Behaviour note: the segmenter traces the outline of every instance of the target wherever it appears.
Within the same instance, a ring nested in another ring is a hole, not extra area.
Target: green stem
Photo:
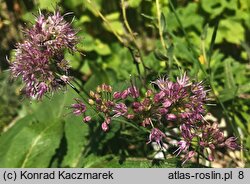
[[[140,48],[137,42],[133,32],[128,22],[127,18],[125,2],[124,0],[121,0],[122,13],[125,26],[131,37],[134,44],[134,46],[135,46],[139,56],[139,59],[137,59],[135,58],[133,49],[131,48],[127,45],[127,46],[130,51],[130,53],[131,53],[134,60],[134,62],[136,65],[137,70],[139,75],[141,74],[139,67],[139,63],[141,62],[143,66],[145,71],[146,71],[145,69],[147,68],[145,64],[141,53]]]
[[[172,0],[169,0],[169,2],[171,9],[172,9],[177,21],[179,24],[183,33],[189,48],[192,53],[191,55],[190,55],[193,61],[196,62],[204,74],[207,79],[207,76],[208,78],[207,73],[203,67],[202,65],[197,58],[198,58],[197,54],[194,49],[192,45],[190,40],[189,40],[188,36],[180,19],[175,9],[175,8],[172,3]]]
[[[161,13],[159,0],[156,0],[156,6],[157,12],[158,26],[159,33],[161,42],[163,48],[166,49],[166,45],[163,38],[163,30],[160,28],[162,27],[161,22]]]
[[[87,0],[87,1],[91,6],[93,9],[101,18],[106,24],[110,29],[119,41],[124,45],[125,45],[124,41],[123,40],[120,36],[113,28],[110,23],[106,18],[98,9],[94,3],[90,0]]]

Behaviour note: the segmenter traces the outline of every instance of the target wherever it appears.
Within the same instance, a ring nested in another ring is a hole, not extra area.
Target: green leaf
[[[66,119],[65,128],[65,134],[67,142],[67,153],[64,158],[62,163],[62,167],[81,167],[80,161],[84,150],[88,140],[87,141],[88,130],[89,132],[89,127],[88,125],[83,123],[82,117],[75,117],[71,116]]]
[[[6,132],[1,135],[0,140],[0,144],[1,148],[0,153],[1,160],[0,161],[0,167],[49,167],[51,161],[56,152],[61,140],[63,131],[64,124],[63,115],[65,114],[64,110],[66,105],[72,101],[72,90],[69,90],[69,93],[64,94],[60,94],[54,95],[52,99],[46,99],[42,102],[34,102],[28,106],[30,114],[19,120],[15,124],[15,125]]]
[[[66,0],[68,1],[63,1],[68,8],[73,9],[74,9],[78,6],[84,3],[82,2],[84,1],[74,0]],[[44,0],[39,0],[42,1]]]
[[[233,74],[232,68],[231,64],[232,65],[233,60],[229,58],[224,61],[225,77],[225,87],[230,90],[234,90],[233,89],[235,90],[236,87]]]
[[[85,15],[84,15],[80,17],[79,22],[82,23],[91,22],[91,18],[89,16]]]
[[[88,80],[84,86],[84,88],[87,92],[88,91],[95,89],[96,86],[102,84],[104,82],[104,78],[100,75],[92,75]]]
[[[111,155],[99,156],[91,154],[92,155],[89,155],[85,160],[84,158],[83,167],[86,168],[92,168],[96,166],[97,165],[102,165],[102,163],[107,161],[109,159],[113,157]]]
[[[108,55],[112,52],[111,51],[108,45],[102,42],[100,41],[102,40],[96,39],[95,42],[96,45],[95,50],[99,55]]]
[[[241,85],[239,87],[237,93],[239,95],[245,93],[250,92],[250,86],[248,82],[247,84]]]
[[[161,29],[164,34],[166,31],[166,19],[164,14],[162,12],[161,14],[160,20],[161,22]]]
[[[231,18],[229,18],[227,19],[221,20],[219,26],[215,43],[221,43],[225,40],[231,43],[238,44],[239,44],[244,40],[244,36],[245,32],[244,28],[240,22],[239,20],[235,20]],[[212,29],[208,29],[208,37],[211,37],[213,30]]]
[[[225,81],[224,88],[221,92],[220,94],[220,98],[222,102],[224,102],[232,99],[235,98],[237,91],[237,86],[236,86],[234,78],[231,63],[232,65],[233,60],[229,58],[224,61],[224,72],[225,70],[224,79]]]
[[[161,60],[159,61],[164,61],[168,60],[168,58],[165,54],[160,51],[156,50],[154,53],[156,59]]]
[[[39,0],[38,3],[39,3],[39,7],[40,9],[44,9],[52,12],[55,11],[55,10],[57,6],[60,2],[60,0]]]
[[[84,52],[87,52],[95,50],[95,46],[96,48],[94,38],[90,35],[89,34],[83,35],[85,34],[82,35],[84,39],[83,39],[81,43],[77,45],[77,48]]]
[[[225,7],[224,0],[202,0],[201,3],[203,10],[204,10],[210,14],[212,18],[213,18],[221,14],[223,11]]]
[[[129,0],[128,2],[130,7],[135,8],[137,8],[140,4],[142,0]]]
[[[237,126],[240,128],[241,128],[241,130],[245,133],[243,134],[247,135],[247,129],[240,119],[237,115],[234,115],[234,121],[235,121]]]
[[[198,4],[196,3],[189,3],[186,8],[181,8],[177,9],[178,14],[182,24],[184,28],[193,27],[197,28],[200,32],[202,31],[203,19],[203,17],[198,14]]]
[[[105,16],[107,20],[111,21],[118,20],[120,16],[120,13],[118,12],[114,12],[112,13],[111,13]]]
[[[123,35],[124,33],[123,25],[120,20],[116,20],[108,22],[110,23],[110,25],[114,31],[120,35]],[[110,28],[105,22],[103,25],[105,28],[107,30],[111,32],[113,32]]]

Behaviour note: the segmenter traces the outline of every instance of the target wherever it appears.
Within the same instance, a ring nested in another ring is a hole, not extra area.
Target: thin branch
[[[126,8],[125,1],[123,0],[121,0],[122,13],[125,26],[129,33],[136,48],[140,59],[138,60],[139,59],[134,60],[134,61],[137,66],[137,69],[140,76],[139,66],[138,64],[141,62],[144,68],[144,69],[148,69],[147,68],[144,63],[143,58],[141,53],[140,48],[137,42],[133,32],[128,22],[126,12]],[[131,52],[133,49],[128,46],[127,46],[129,49],[132,55],[133,59],[137,58],[134,56],[134,52]]]
[[[114,30],[110,23],[106,18],[98,9],[94,3],[90,0],[87,0],[87,1],[91,6],[93,9],[101,18],[106,24],[117,38],[124,46],[125,44],[123,40],[119,34]]]

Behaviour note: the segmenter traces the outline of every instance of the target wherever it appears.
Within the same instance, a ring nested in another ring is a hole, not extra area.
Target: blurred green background
[[[72,67],[71,75],[75,77],[87,92],[104,82],[120,87],[129,82],[130,75],[135,76],[141,73],[146,81],[152,81],[161,76],[167,76],[172,79],[182,71],[186,71],[194,79],[203,80],[210,89],[215,106],[208,106],[208,109],[221,125],[227,136],[236,136],[245,149],[237,152],[231,152],[224,150],[217,151],[216,159],[220,161],[213,163],[211,167],[249,167],[250,153],[250,12],[250,0],[171,0],[103,0],[0,0],[0,155],[0,167],[155,167],[180,167],[180,161],[174,157],[167,162],[153,164],[150,160],[155,153],[145,142],[147,135],[136,131],[130,127],[125,128],[117,122],[112,124],[112,131],[106,134],[93,124],[87,125],[82,123],[81,118],[73,117],[67,107],[77,95],[71,90],[50,96],[42,102],[29,101],[20,94],[21,82],[11,80],[8,69],[9,65],[5,57],[12,61],[15,44],[23,39],[22,29],[32,23],[39,10],[46,13],[59,9],[62,13],[73,12],[64,18],[72,22],[73,27],[77,30],[80,41],[77,48],[84,54],[76,53],[72,55],[65,51],[65,57],[69,60]]]

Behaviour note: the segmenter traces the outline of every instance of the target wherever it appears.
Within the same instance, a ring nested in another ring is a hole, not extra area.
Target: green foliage
[[[1,158],[0,165],[2,167],[49,167],[52,161],[53,161],[53,157],[56,153],[56,149],[58,148],[62,138],[64,130],[66,138],[71,135],[70,131],[78,125],[72,124],[72,122],[79,122],[79,118],[72,119],[68,118],[64,119],[66,106],[71,100],[72,94],[70,91],[67,94],[55,95],[52,100],[47,99],[42,102],[32,102],[31,106],[26,107],[29,113],[24,117],[16,121],[14,125],[0,136],[0,145],[5,148],[0,151]],[[70,142],[75,139],[69,139],[69,143],[67,143],[75,155],[75,145]],[[78,127],[78,131],[83,132],[84,126]],[[73,126],[67,126],[70,122]],[[84,142],[84,139],[82,138],[80,143]],[[66,161],[70,159],[66,157]],[[70,127],[67,129],[65,128]],[[85,135],[81,134],[83,136]]]

